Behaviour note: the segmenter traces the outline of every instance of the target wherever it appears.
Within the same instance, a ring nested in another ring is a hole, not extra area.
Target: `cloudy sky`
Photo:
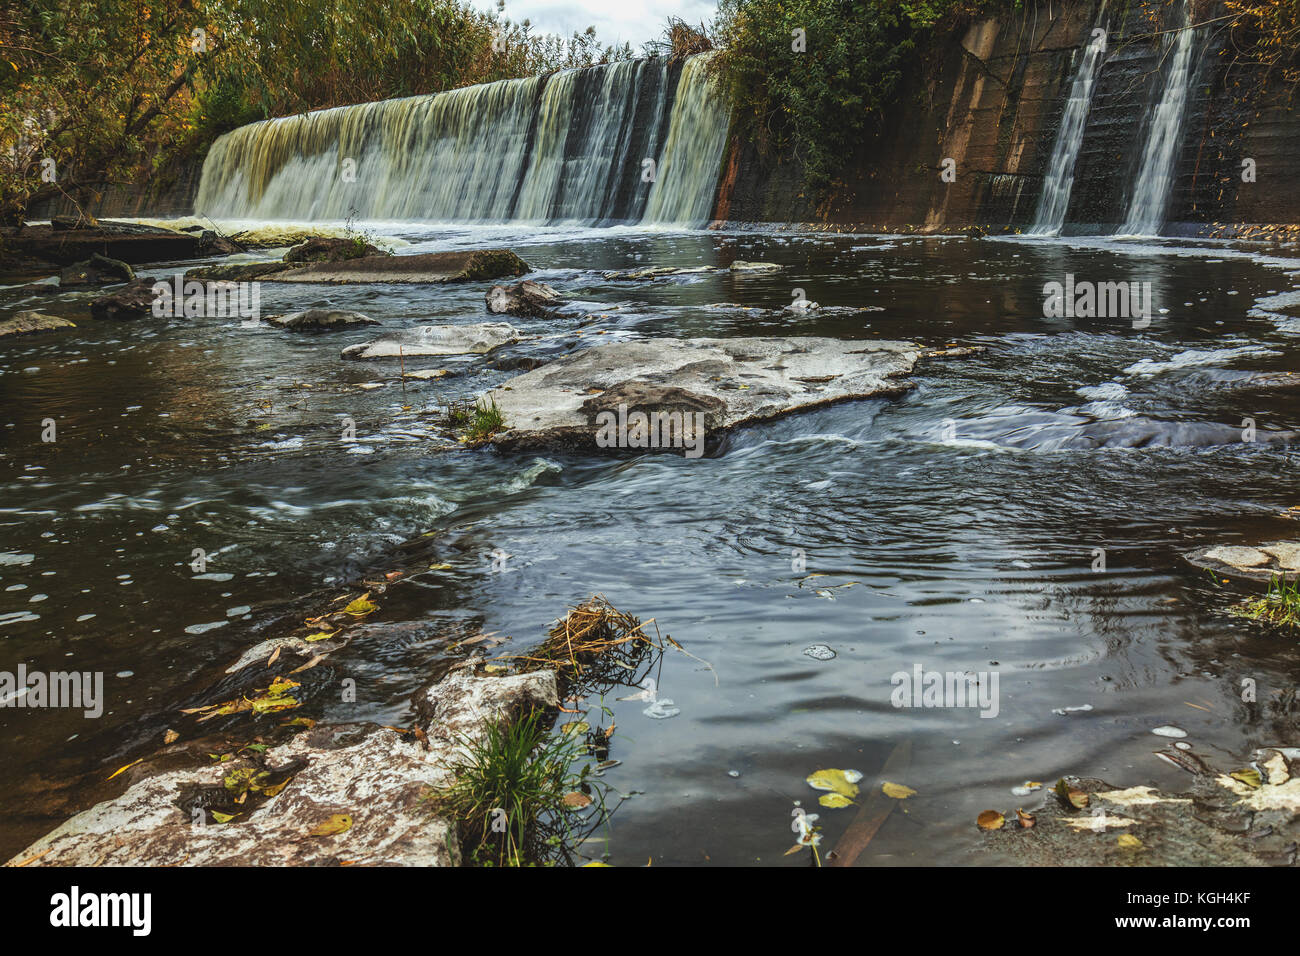
[[[714,18],[717,0],[506,0],[505,15],[515,22],[530,19],[538,31],[567,35],[594,24],[601,44],[629,42],[638,50],[642,43],[659,35],[668,16],[677,16],[693,24]],[[474,0],[475,6],[488,11],[495,9],[495,0]]]

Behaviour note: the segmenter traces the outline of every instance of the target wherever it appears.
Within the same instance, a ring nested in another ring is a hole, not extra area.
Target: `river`
[[[1002,862],[972,824],[980,810],[1014,804],[1009,788],[1070,773],[1179,790],[1186,778],[1151,755],[1167,742],[1150,731],[1174,724],[1210,763],[1238,765],[1251,747],[1280,743],[1272,728],[1300,671],[1297,644],[1225,613],[1242,595],[1181,560],[1195,546],[1294,537],[1295,453],[1287,444],[1231,438],[1252,418],[1259,432],[1300,428],[1295,385],[1265,373],[1300,373],[1294,342],[1300,324],[1266,300],[1293,289],[1300,260],[1224,242],[837,235],[819,233],[361,223],[356,227],[402,243],[401,253],[502,245],[516,250],[545,282],[592,309],[593,321],[512,319],[523,330],[581,344],[635,336],[818,335],[986,346],[979,354],[924,363],[902,398],[846,403],[739,430],[705,458],[505,454],[456,446],[436,423],[438,408],[501,383],[514,373],[464,358],[408,362],[454,374],[402,386],[396,362],[343,362],[338,350],[380,330],[309,336],[217,319],[91,322],[83,292],[41,300],[40,309],[78,322],[76,333],[9,340],[0,351],[0,636],[4,668],[104,671],[107,702],[97,721],[75,712],[0,709],[0,754],[10,795],[0,803],[0,850],[9,856],[112,786],[103,779],[153,746],[238,655],[288,600],[372,569],[404,569],[367,634],[330,662],[330,676],[357,680],[356,704],[322,689],[302,710],[319,719],[409,723],[408,696],[449,660],[449,644],[473,629],[511,635],[505,653],[534,645],[564,608],[594,593],[656,624],[698,658],[666,655],[656,690],[681,709],[671,720],[645,717],[645,701],[606,701],[618,721],[608,782],[634,795],[608,825],[610,863],[808,865],[808,854],[787,857],[793,801],[816,805],[805,776],[827,766],[875,774],[897,742],[912,740],[911,800],[863,856],[873,864]],[[483,321],[483,285],[339,287],[261,284],[264,314],[322,305],[363,311],[388,327]],[[1151,282],[1151,326],[1111,319],[1043,318],[1043,286],[1066,277]],[[914,668],[999,674],[998,712],[893,707],[891,676]],[[649,282],[608,281],[602,270],[727,264],[736,259],[781,263],[777,274],[714,273]],[[1175,439],[1139,447],[1102,447],[1121,419]],[[820,810],[831,845],[853,811]],[[1185,423],[1217,423],[1221,440],[1189,439]],[[34,300],[0,287],[0,305],[35,308]],[[798,288],[821,309],[786,311]],[[1241,702],[1242,678],[1256,681],[1259,704]],[[830,645],[833,660],[805,655],[813,644]],[[56,421],[56,441],[41,441],[45,419]],[[140,270],[164,278],[183,265]]]

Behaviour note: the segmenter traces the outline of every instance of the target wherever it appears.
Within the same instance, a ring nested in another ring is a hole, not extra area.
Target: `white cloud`
[[[660,37],[669,16],[676,16],[693,25],[712,19],[716,12],[716,0],[506,0],[505,15],[514,22],[530,19],[536,31],[566,36],[594,25],[601,44],[621,44],[628,41],[638,53],[643,42]],[[496,10],[495,0],[474,0],[475,6],[486,11]]]

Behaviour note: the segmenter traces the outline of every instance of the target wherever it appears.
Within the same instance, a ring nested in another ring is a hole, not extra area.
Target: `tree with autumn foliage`
[[[199,156],[217,135],[249,121],[319,108],[443,90],[632,56],[632,49],[601,47],[592,28],[566,39],[534,33],[528,20],[515,24],[502,15],[481,13],[455,0],[0,0],[0,218],[18,222],[31,201],[62,193],[82,205],[105,183],[137,183],[172,156]]]

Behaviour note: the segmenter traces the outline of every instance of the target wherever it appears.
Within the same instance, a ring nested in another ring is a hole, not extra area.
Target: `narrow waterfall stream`
[[[1158,235],[1165,222],[1165,213],[1176,170],[1177,151],[1181,140],[1189,89],[1193,80],[1198,31],[1191,25],[1190,5],[1186,13],[1187,23],[1173,42],[1172,61],[1166,73],[1161,96],[1151,116],[1136,184],[1124,224],[1118,232],[1123,235]]]
[[[1065,223],[1074,182],[1074,174],[1091,105],[1096,80],[1107,46],[1107,30],[1104,24],[1094,30],[1092,38],[1085,49],[1074,78],[1055,141],[1033,227],[1029,231],[1030,235],[1057,236]]]
[[[464,222],[600,223],[639,222],[703,225],[709,219],[727,135],[727,110],[707,72],[708,54],[687,59],[673,88],[674,70],[662,59],[629,60],[537,78],[503,81],[440,93],[331,109],[250,124],[219,138],[205,161],[196,205],[197,213],[245,219]]]

